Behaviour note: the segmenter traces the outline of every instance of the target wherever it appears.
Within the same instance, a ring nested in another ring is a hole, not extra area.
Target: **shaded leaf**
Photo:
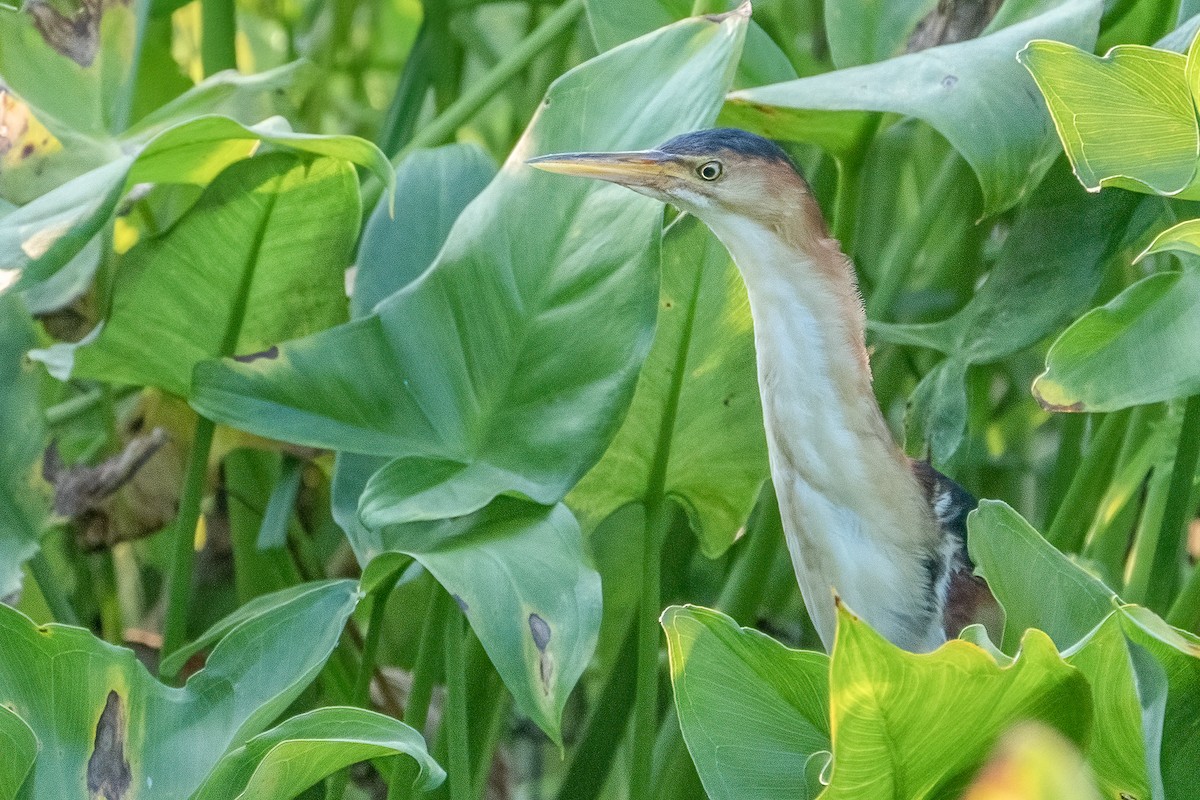
[[[738,627],[733,620],[719,612],[692,606],[671,606],[663,613],[662,622],[667,638],[675,700],[682,732],[708,796],[714,800],[774,800],[781,797],[815,798],[822,788],[815,778],[828,760],[830,745],[828,706],[828,657],[821,653],[791,650],[753,629]]]
[[[839,0],[825,0],[825,22],[830,51],[835,65],[840,69],[882,61],[902,54],[909,39],[919,21],[938,5],[938,0],[895,0],[883,3]]]
[[[294,155],[279,153],[238,162],[224,172],[168,234],[138,246],[128,254],[116,277],[111,308],[101,326],[80,345],[60,344],[36,353],[58,377],[95,377],[117,382],[155,386],[185,397],[189,392],[193,364],[221,354],[268,354],[277,341],[336,324],[346,317],[341,277],[352,248],[358,215],[358,187],[353,170],[344,162],[326,158],[304,163]]]
[[[475,474],[523,477],[520,487],[505,479],[471,488],[471,499],[514,489],[539,502],[555,503],[601,455],[627,406],[652,334],[661,206],[619,188],[548,175],[524,166],[524,158],[543,151],[644,147],[654,145],[673,132],[705,125],[715,115],[744,31],[744,17],[733,16],[718,24],[704,19],[686,21],[598,57],[557,80],[533,123],[496,179],[460,216],[434,266],[367,316],[319,335],[282,346],[280,359],[244,364],[209,362],[198,367],[195,406],[205,414],[274,438],[381,456],[434,458],[489,467]],[[382,506],[408,496],[407,487],[388,481],[385,495],[371,500]]]
[[[1028,629],[1044,631],[1062,650],[1081,640],[1112,611],[1115,594],[1099,580],[1087,573],[1052,546],[1013,509],[1001,501],[983,500],[968,518],[968,548],[978,574],[984,577],[1006,615],[1003,650],[1013,653]]]
[[[409,554],[424,566],[457,601],[521,710],[555,741],[561,742],[560,716],[567,697],[590,660],[596,644],[601,618],[601,590],[599,574],[589,565],[578,524],[565,505],[547,507],[502,497],[475,514],[435,522],[388,527],[381,532],[378,548]]]
[[[691,216],[679,219],[664,236],[663,275],[655,341],[641,373],[630,411],[607,453],[570,493],[568,501],[590,529],[625,503],[643,501],[652,490],[652,475],[665,462],[665,492],[687,511],[706,555],[715,558],[728,548],[748,516],[769,469],[756,374],[752,323],[744,283],[725,249],[701,222]]]
[[[1037,719],[1078,745],[1085,745],[1092,720],[1092,701],[1086,677],[1062,661],[1049,637],[1036,630],[1027,632],[1013,665],[1003,669],[986,652],[963,640],[952,640],[930,655],[909,654],[897,648],[842,607],[831,662],[830,695],[834,752],[831,779],[822,799],[931,796],[956,797],[962,792],[1000,735],[1017,722]]]
[[[19,717],[5,706],[0,705],[0,753],[4,754],[0,761],[0,800],[14,800],[34,763],[38,750],[38,742],[29,726]]]
[[[1031,80],[1014,61],[1014,55],[1032,38],[1047,36],[1088,48],[1094,44],[1102,5],[1095,0],[1069,0],[1039,15],[974,40],[942,46],[872,64],[731,94],[731,119],[777,138],[814,142],[837,152],[856,140],[846,135],[847,125],[865,125],[866,114],[853,112],[886,111],[919,117],[937,129],[969,162],[981,183],[987,214],[997,213],[1015,204],[1036,186],[1060,149]]]
[[[421,792],[433,790],[444,781],[445,773],[427,752],[423,738],[416,730],[393,718],[359,708],[330,707],[318,709],[289,719],[225,755],[191,800],[288,800],[336,771],[357,762],[400,754],[412,757],[420,768],[412,787]]]
[[[14,610],[0,605],[0,644],[6,657],[0,662],[0,704],[16,712],[36,734],[43,747],[21,797],[92,800],[87,783],[138,786],[138,797],[148,800],[188,798],[227,750],[236,747],[265,728],[301,693],[329,657],[359,596],[354,581],[309,584],[306,591],[285,604],[234,627],[213,650],[204,668],[192,676],[182,690],[166,686],[151,677],[132,651],[102,642],[86,630],[58,625],[38,626]]]

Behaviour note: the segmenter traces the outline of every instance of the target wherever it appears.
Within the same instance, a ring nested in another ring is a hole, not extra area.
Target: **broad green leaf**
[[[352,317],[365,316],[381,301],[415,279],[433,263],[453,224],[463,210],[486,186],[497,171],[489,156],[477,145],[453,144],[437,149],[417,151],[403,161],[395,172],[395,209],[391,213],[386,195],[380,199],[364,228],[356,262],[357,267],[351,306]]]
[[[839,612],[837,634],[831,659],[830,696],[833,762],[829,787],[821,796],[822,800],[910,797],[958,797],[1002,733],[1016,723],[1031,720],[1041,721],[1080,746],[1085,745],[1092,722],[1093,702],[1086,677],[1062,661],[1050,639],[1040,631],[1030,630],[1022,641],[1020,653],[1011,666],[1002,669],[984,650],[962,640],[952,640],[930,655],[915,655],[898,649],[843,607]]]
[[[49,502],[41,476],[41,454],[46,442],[46,428],[40,408],[37,375],[25,362],[25,354],[36,342],[33,323],[18,296],[12,293],[0,296],[0,602],[21,589],[22,564],[37,552],[43,521],[48,512]]]
[[[1072,646],[1082,639],[1111,612],[1114,593],[1052,546],[1013,509],[1001,501],[983,500],[968,518],[968,548],[978,574],[985,578],[994,595],[1004,609],[1006,621],[1002,647],[1006,652],[1013,653],[1028,629],[1042,630],[1062,649]]]
[[[719,107],[745,28],[745,18],[734,14],[722,22],[687,20],[601,55],[560,78],[497,178],[459,217],[433,267],[364,317],[327,332],[280,346],[280,358],[252,363],[212,362],[198,366],[195,408],[215,418],[275,438],[379,456],[433,458],[482,467],[459,473],[464,481],[483,475],[498,479],[483,486],[444,483],[446,493],[472,498],[460,513],[474,511],[481,497],[514,489],[543,504],[556,503],[601,455],[629,403],[637,373],[652,338],[662,206],[617,187],[545,174],[525,166],[524,159],[540,152],[651,147],[675,132],[708,125]],[[370,500],[379,508],[408,496],[410,488],[392,480],[375,484],[384,492]],[[521,475],[520,487],[502,478]]]
[[[767,131],[772,137],[817,143],[836,151],[855,140],[846,136],[847,125],[865,125],[866,112],[881,111],[915,116],[929,123],[962,154],[976,173],[983,191],[986,215],[1006,210],[1034,189],[1060,149],[1047,124],[1045,108],[1033,92],[1033,83],[1013,57],[1032,37],[1054,37],[1086,48],[1094,45],[1101,9],[1099,0],[1069,0],[1037,16],[973,40],[934,48],[880,62],[731,94],[731,118],[746,127]]]
[[[1066,661],[1085,675],[1091,685],[1095,706],[1100,712],[1095,717],[1087,752],[1087,759],[1107,797],[1122,797],[1147,798],[1160,795],[1151,793],[1152,780],[1147,771],[1146,749],[1142,728],[1142,711],[1135,672],[1121,627],[1120,614],[1110,611],[1109,615],[1083,640],[1063,654]],[[1153,783],[1159,783],[1156,770]]]
[[[890,0],[886,2],[872,2],[868,0],[824,0],[825,22],[830,51],[835,65],[839,68],[844,68],[879,62],[902,54],[910,37],[920,20],[938,6],[938,0]]]
[[[987,278],[965,306],[949,318],[936,323],[910,325],[871,323],[871,333],[887,341],[937,349],[949,357],[925,375],[912,397],[907,420],[909,447],[918,454],[927,446],[935,461],[943,464],[956,452],[965,434],[967,407],[965,377],[967,365],[995,362],[1022,351],[1077,316],[1098,289],[1106,266],[1133,228],[1139,228],[1151,218],[1133,214],[1140,198],[1123,192],[1107,193],[1097,198],[1083,191],[1061,159],[1022,207]]]
[[[1108,303],[1089,312],[1063,332],[1046,354],[1046,370],[1033,381],[1033,392],[1044,407],[1057,411],[1110,411],[1200,393],[1200,350],[1195,346],[1200,339],[1200,269],[1187,264],[1182,271],[1158,273],[1138,281]]]
[[[1155,728],[1147,750],[1158,757],[1165,800],[1183,800],[1195,793],[1196,764],[1200,762],[1200,680],[1200,637],[1171,627],[1147,609],[1136,606],[1124,606],[1119,611],[1123,631],[1131,643],[1145,717],[1144,724]]]
[[[1018,56],[1042,93],[1079,181],[1092,192],[1106,185],[1167,195],[1200,198],[1200,188],[1191,188],[1200,154],[1200,131],[1185,69],[1187,59],[1180,54],[1137,45],[1119,45],[1103,57],[1093,56],[1085,43],[1082,49],[1059,41],[1033,41]]]
[[[33,107],[47,113],[72,129],[93,134],[108,134],[125,85],[135,46],[135,15],[132,3],[86,3],[81,0],[28,0],[19,12],[9,7],[0,10],[0,73],[7,85]]]
[[[961,800],[1101,800],[1101,796],[1078,747],[1048,727],[1034,723],[1017,725],[1004,735]],[[1116,793],[1103,797],[1120,797]]]
[[[444,781],[445,773],[427,752],[424,740],[418,732],[398,720],[364,709],[344,707],[318,709],[289,719],[225,755],[191,800],[289,800],[334,772],[357,762],[397,755],[408,755],[416,761],[420,769],[412,787],[421,792],[433,790]]]
[[[567,697],[589,662],[596,645],[601,616],[601,590],[599,574],[589,565],[578,524],[565,505],[546,507],[501,496],[476,514],[445,520],[384,528],[379,537],[382,550],[406,553],[422,564],[455,598],[516,701],[518,709],[541,727],[554,741],[561,743],[560,717]]]
[[[0,800],[14,800],[33,765],[38,752],[38,742],[31,729],[23,720],[7,707],[0,705],[0,753],[4,753],[0,760]]]
[[[828,657],[821,653],[791,650],[755,630],[738,627],[732,619],[716,611],[692,606],[671,606],[661,617],[667,638],[672,682],[681,730],[709,798],[713,800],[774,800],[782,797],[815,798],[822,788],[815,778],[827,762],[831,745],[828,702]]]
[[[693,217],[683,217],[666,232],[663,245],[663,274],[656,334],[627,417],[605,455],[570,494],[568,501],[590,529],[625,503],[643,501],[652,490],[652,475],[665,463],[665,493],[686,509],[706,555],[715,558],[727,549],[750,513],[768,470],[755,363],[753,329],[744,285],[726,250],[709,230]]]
[[[101,326],[80,345],[59,344],[37,353],[57,377],[92,377],[131,384],[155,386],[181,396],[188,396],[193,365],[201,360],[227,354],[268,354],[276,342],[336,324],[346,318],[342,275],[350,255],[359,214],[357,178],[346,162],[323,158],[308,163],[291,154],[278,153],[241,161],[224,172],[168,234],[140,245],[128,254],[116,277],[111,308]]]
[[[315,676],[335,646],[359,596],[354,581],[336,581],[308,585],[307,591],[275,609],[235,626],[212,651],[204,668],[192,676],[183,688],[169,688],[151,677],[132,651],[105,643],[83,629],[58,625],[38,626],[16,611],[0,605],[0,703],[22,717],[38,738],[42,749],[19,798],[54,798],[58,800],[95,800],[97,793],[87,789],[107,783],[110,797],[121,797],[132,786],[143,800],[176,800],[190,796],[226,752],[258,734],[292,702]]]

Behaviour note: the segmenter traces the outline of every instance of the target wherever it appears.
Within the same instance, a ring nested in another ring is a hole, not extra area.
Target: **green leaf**
[[[1109,302],[1089,312],[1064,331],[1047,352],[1045,371],[1034,380],[1033,393],[1044,407],[1058,411],[1109,411],[1200,393],[1200,350],[1195,345],[1200,339],[1200,269],[1187,265],[1182,271],[1158,273],[1138,281]]]
[[[1115,593],[1052,546],[1013,509],[1001,501],[983,500],[968,518],[968,548],[978,574],[984,577],[1006,615],[1002,649],[1013,653],[1028,629],[1040,629],[1062,649],[1072,646],[1082,639],[1112,611]]]
[[[1151,780],[1147,772],[1146,748],[1142,728],[1142,711],[1134,667],[1127,649],[1119,614],[1111,611],[1104,621],[1075,646],[1063,654],[1066,661],[1085,675],[1090,683],[1095,707],[1103,711],[1095,716],[1090,742],[1087,748],[1087,759],[1107,797],[1122,797],[1147,798],[1160,795],[1151,793]]]
[[[224,354],[270,354],[275,342],[336,324],[346,317],[342,274],[350,255],[359,214],[357,179],[346,162],[324,158],[309,162],[281,152],[238,162],[221,175],[167,235],[141,244],[128,254],[116,275],[112,305],[102,325],[80,345],[59,344],[35,353],[59,377],[92,377],[131,384],[154,386],[187,397],[194,363]]]
[[[1086,677],[1062,661],[1050,639],[1038,630],[1029,631],[1022,641],[1021,652],[1011,666],[1003,669],[984,650],[961,640],[952,640],[930,655],[909,654],[895,647],[844,608],[839,611],[838,629],[831,660],[830,695],[833,738],[833,765],[830,783],[821,800],[906,797],[958,797],[1000,735],[1016,723],[1032,719],[1045,723],[1079,746],[1085,745],[1092,722],[1092,698]]]
[[[1195,765],[1200,762],[1200,680],[1200,637],[1171,627],[1147,609],[1126,605],[1119,610],[1123,631],[1132,644],[1131,650],[1142,696],[1142,706],[1146,713],[1144,724],[1152,726],[1148,733],[1148,750],[1161,769],[1163,796],[1169,800],[1182,800],[1195,793]]]
[[[1086,42],[1083,50],[1061,42],[1033,41],[1017,57],[1030,72],[1044,96],[1059,135],[1081,184],[1094,192],[1105,186],[1116,186],[1137,191],[1200,198],[1200,188],[1191,188],[1200,154],[1200,132],[1186,74],[1187,59],[1180,54],[1137,45],[1119,45],[1103,57],[1093,56]]]
[[[49,510],[48,494],[40,475],[42,452],[46,442],[46,428],[40,408],[37,375],[25,362],[25,353],[36,344],[33,322],[16,293],[0,294],[0,602],[21,589],[22,565],[37,552],[43,522]]]
[[[246,364],[211,362],[197,368],[196,409],[232,425],[276,438],[352,452],[394,457],[423,457],[482,466],[468,476],[489,476],[488,484],[470,486],[468,512],[481,496],[514,489],[541,503],[556,503],[599,457],[626,409],[652,334],[662,206],[620,188],[544,174],[526,166],[523,159],[543,151],[650,147],[676,131],[705,126],[716,114],[746,25],[743,17],[734,15],[719,23],[701,19],[682,22],[590,61],[556,81],[531,126],[495,180],[460,216],[434,265],[365,318],[280,348],[281,358]],[[381,480],[372,502],[381,507],[408,496],[408,486]],[[462,485],[446,484],[449,494],[463,490]],[[522,476],[515,487],[508,475]]]
[[[1014,56],[1032,37],[1049,36],[1089,48],[1094,44],[1102,5],[1096,0],[1069,0],[1039,15],[974,40],[937,47],[881,62],[735,93],[729,98],[736,107],[729,118],[778,138],[814,142],[837,152],[858,141],[846,131],[866,122],[868,111],[884,111],[915,116],[929,123],[961,153],[975,171],[983,191],[986,214],[998,213],[1017,203],[1036,186],[1060,149],[1046,122],[1046,111],[1033,92],[1033,82],[1014,61]]]
[[[843,68],[879,62],[902,54],[917,24],[938,5],[938,0],[893,0],[883,3],[837,0],[825,0],[825,23],[830,50],[834,64],[839,68]]]
[[[33,765],[38,752],[38,741],[30,728],[23,720],[7,707],[0,705],[0,752],[4,753],[4,757],[0,759],[0,800],[14,800]]]
[[[228,750],[242,745],[282,713],[315,676],[336,645],[346,620],[360,598],[354,581],[315,583],[290,601],[234,627],[213,650],[203,668],[181,689],[166,686],[151,677],[132,651],[107,644],[83,629],[58,625],[38,626],[15,610],[0,605],[0,703],[21,716],[37,736],[43,748],[20,797],[90,800],[98,795],[88,791],[88,780],[109,782],[110,796],[121,796],[132,786],[143,800],[173,800],[189,797]]]
[[[629,413],[605,455],[569,495],[568,501],[590,529],[625,503],[643,501],[652,490],[654,471],[665,463],[665,493],[685,508],[705,554],[715,559],[731,545],[750,512],[769,471],[755,364],[753,329],[744,283],[725,249],[701,222],[690,216],[679,219],[663,237],[663,274],[656,336],[640,378]]]
[[[445,773],[427,752],[424,740],[418,732],[398,720],[359,708],[331,707],[318,709],[289,719],[226,755],[190,800],[285,800],[292,798],[338,770],[360,761],[402,754],[413,757],[420,769],[412,787],[421,792],[433,790],[445,780]]]
[[[774,800],[781,797],[815,798],[822,788],[816,778],[829,757],[828,658],[822,653],[791,650],[753,629],[738,627],[732,619],[716,611],[692,606],[671,606],[663,614],[662,623],[667,635],[672,683],[682,732],[707,794],[713,800]]]
[[[589,565],[578,524],[569,510],[560,504],[550,508],[501,496],[476,514],[433,522],[384,528],[380,535],[383,549],[409,554],[423,565],[455,598],[516,701],[518,709],[541,727],[556,742],[561,743],[560,717],[567,697],[589,662],[596,645],[601,617],[600,575]]]

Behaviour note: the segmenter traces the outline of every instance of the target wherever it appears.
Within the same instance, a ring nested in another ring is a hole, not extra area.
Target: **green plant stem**
[[[670,507],[665,496],[659,494],[648,506],[643,534],[642,571],[642,582],[637,619],[638,649],[630,774],[630,798],[645,798],[650,796],[654,745],[658,724],[658,675],[660,642],[659,623],[661,588],[661,544],[670,526]]]
[[[201,34],[201,57],[204,74],[208,76],[225,69],[236,69],[236,10],[234,0],[201,0],[202,29]]]
[[[399,165],[413,150],[442,144],[450,139],[458,128],[467,122],[513,78],[528,66],[537,55],[573,26],[584,9],[583,0],[567,0],[552,13],[524,40],[426,126],[417,132],[406,146],[392,158],[393,165]],[[383,188],[373,177],[363,189],[364,209],[373,209]]]
[[[1122,444],[1129,415],[1129,410],[1111,412],[1103,418],[1072,481],[1047,530],[1046,539],[1062,552],[1078,552],[1094,515],[1095,508],[1110,478],[1115,458]]]
[[[133,48],[130,58],[130,65],[124,86],[113,107],[112,117],[110,121],[110,132],[115,135],[124,132],[129,126],[132,119],[145,41],[151,20],[153,3],[148,1],[135,3],[135,36]]]
[[[413,678],[404,709],[404,722],[423,735],[428,715],[439,657],[438,638],[443,626],[442,618],[453,611],[451,597],[435,583],[430,594],[412,673]],[[389,780],[388,800],[405,800],[412,797],[412,785],[416,778],[416,765],[410,758],[400,758]]]
[[[174,547],[167,582],[168,593],[162,652],[164,659],[182,645],[186,638],[188,609],[190,599],[195,550],[195,536],[200,513],[208,461],[216,424],[205,417],[198,415],[174,532]]]
[[[883,321],[886,316],[884,312],[892,307],[909,274],[912,264],[939,216],[955,204],[947,202],[947,196],[953,187],[965,177],[969,168],[964,160],[954,151],[950,151],[946,156],[930,184],[923,191],[923,197],[916,219],[901,228],[895,246],[891,248],[878,274],[878,283],[867,299],[867,315],[870,320]]]
[[[1059,439],[1054,462],[1049,478],[1046,483],[1042,524],[1044,529],[1055,507],[1055,501],[1062,502],[1082,459],[1084,436],[1088,419],[1087,414],[1067,414],[1062,416]]]
[[[43,550],[39,549],[35,555],[28,561],[28,568],[51,612],[55,621],[76,626],[80,625],[79,618],[71,602],[54,576],[53,570]]]
[[[1195,633],[1200,631],[1200,565],[1196,565],[1193,569],[1182,589],[1173,602],[1165,620],[1172,625]]]
[[[1192,486],[1200,457],[1200,393],[1189,398],[1186,404],[1166,501],[1151,570],[1156,579],[1148,583],[1145,604],[1156,611],[1163,612],[1169,607],[1177,585],[1180,557],[1185,545],[1185,524],[1195,509],[1191,505]]]
[[[1128,602],[1147,605],[1146,600],[1152,583],[1165,577],[1154,572],[1153,567],[1157,553],[1163,544],[1160,540],[1162,522],[1170,487],[1171,475],[1166,469],[1166,463],[1160,463],[1151,472],[1135,537],[1128,578],[1121,592],[1121,598]]]
[[[698,16],[706,14],[721,13],[727,10],[726,5],[722,0],[694,0],[691,12],[691,16]]]
[[[774,563],[782,537],[782,523],[777,499],[772,485],[768,483],[764,487],[759,502],[759,512],[746,535],[745,546],[729,575],[715,604],[716,608],[725,613],[742,625],[752,625],[767,588],[766,576]]]
[[[450,800],[470,800],[472,795],[472,775],[470,763],[467,693],[463,615],[452,610],[445,618],[444,652],[447,689],[446,713],[443,718],[442,729],[448,746],[448,766],[447,770]]]
[[[432,79],[432,56],[435,50],[433,39],[436,35],[434,26],[427,15],[421,26],[404,66],[377,141],[384,154],[398,153],[412,138],[421,109]]]

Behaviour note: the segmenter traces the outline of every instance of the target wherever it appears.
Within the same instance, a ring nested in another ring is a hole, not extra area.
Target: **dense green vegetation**
[[[450,798],[733,800],[875,798],[1176,800],[1200,786],[1200,261],[1200,4],[1190,0],[759,0],[753,10],[720,0],[301,0],[32,0],[0,12],[0,625],[0,798]],[[973,626],[931,655],[904,654],[843,608],[832,654],[822,653],[796,589],[768,471],[746,294],[728,254],[702,224],[625,190],[533,171],[523,161],[542,152],[649,148],[678,133],[721,123],[776,138],[804,171],[859,275],[867,307],[876,393],[899,440],[985,500],[970,519],[970,553],[1006,613],[1002,631]]]

